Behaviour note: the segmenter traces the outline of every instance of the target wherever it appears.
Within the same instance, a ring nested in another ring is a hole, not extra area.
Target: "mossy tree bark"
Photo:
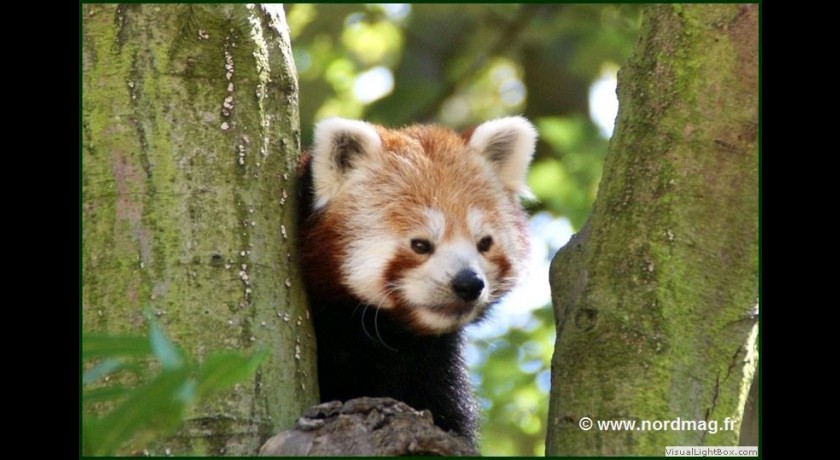
[[[744,405],[757,364],[758,228],[758,5],[660,5],[647,8],[636,51],[619,75],[620,114],[606,160],[598,197],[587,225],[555,256],[550,273],[558,333],[553,361],[547,449],[548,455],[664,455],[666,446],[695,445],[737,445]],[[597,421],[611,420],[666,421],[717,422],[717,430],[600,430]],[[578,425],[585,416],[596,423],[588,432]],[[735,424],[724,427],[726,417]]]
[[[82,184],[83,332],[145,332],[144,310],[153,312],[170,338],[200,360],[210,351],[224,349],[251,350],[262,348],[271,352],[252,382],[242,384],[194,411],[183,430],[164,444],[127,447],[124,454],[146,449],[151,453],[255,454],[263,441],[281,429],[290,428],[299,414],[317,400],[314,337],[294,260],[296,168],[300,143],[296,75],[283,11],[248,5],[84,4],[82,10],[82,123],[83,133]]]

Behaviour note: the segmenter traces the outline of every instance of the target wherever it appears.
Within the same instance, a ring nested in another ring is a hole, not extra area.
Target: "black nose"
[[[456,274],[452,281],[452,287],[455,293],[463,300],[468,302],[477,299],[481,293],[484,287],[484,282],[481,277],[473,271],[465,268]]]

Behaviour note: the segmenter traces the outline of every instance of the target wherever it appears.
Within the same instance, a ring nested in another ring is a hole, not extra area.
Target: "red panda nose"
[[[456,274],[452,281],[452,288],[458,297],[467,302],[473,301],[479,297],[484,287],[484,282],[480,276],[472,270],[464,269]]]

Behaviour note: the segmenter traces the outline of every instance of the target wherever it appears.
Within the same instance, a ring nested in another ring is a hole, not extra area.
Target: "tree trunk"
[[[255,455],[264,441],[279,430],[291,427],[298,415],[317,400],[314,336],[294,255],[296,169],[300,140],[297,85],[287,26],[282,11],[247,5],[84,4],[82,12],[83,214],[83,331],[136,332],[145,330],[143,311],[151,309],[170,338],[200,360],[209,352],[220,349],[251,350],[263,348],[271,353],[254,378],[195,410],[178,436],[155,445],[127,446],[123,453],[149,452],[155,454]]]
[[[557,323],[547,444],[547,455],[664,455],[666,446],[695,445],[737,445],[743,411],[757,363],[758,255],[758,5],[661,5],[648,7],[635,53],[620,73],[618,94],[621,105],[598,196],[588,223],[554,258],[550,275]],[[598,421],[635,420],[635,429],[599,430]],[[645,430],[641,421],[675,422],[679,423]],[[584,431],[585,416],[595,421],[593,428]],[[680,422],[697,422],[696,429]]]

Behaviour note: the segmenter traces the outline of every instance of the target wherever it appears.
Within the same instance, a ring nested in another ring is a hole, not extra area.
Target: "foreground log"
[[[344,402],[333,401],[313,406],[298,419],[294,429],[282,432],[269,439],[259,451],[262,456],[335,456],[391,456],[414,455],[454,456],[475,456],[479,453],[460,437],[446,432],[434,425],[432,415],[427,411],[417,411],[405,404],[390,398],[371,398],[363,397]]]

